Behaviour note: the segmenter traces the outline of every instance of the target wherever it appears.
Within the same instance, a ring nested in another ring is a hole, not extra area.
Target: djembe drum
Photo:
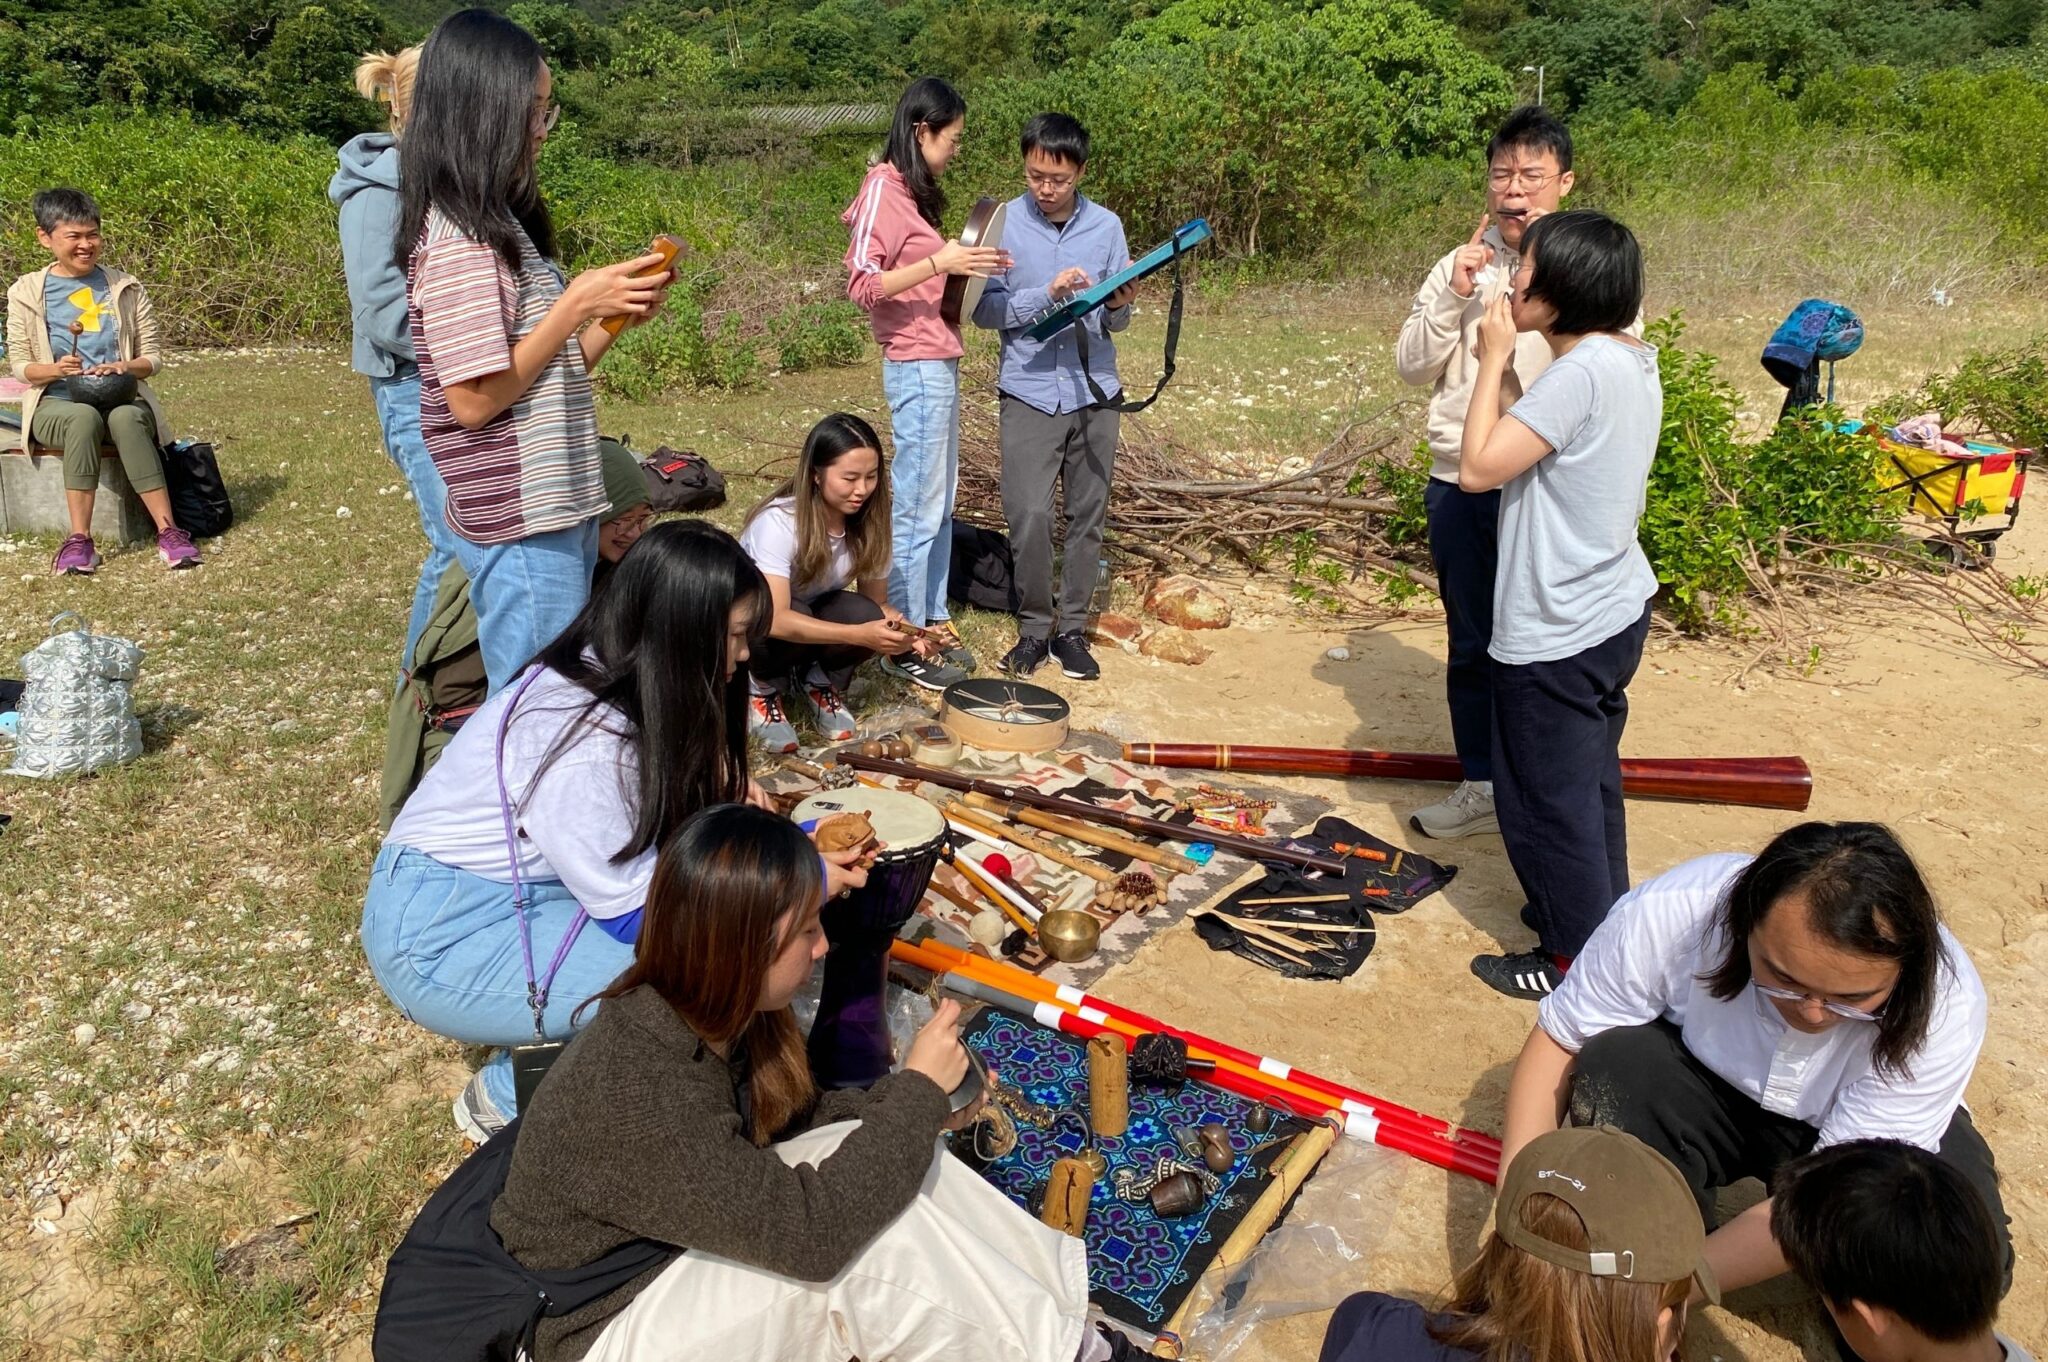
[[[864,813],[884,847],[869,870],[866,884],[826,903],[821,919],[829,942],[817,1012],[807,1042],[813,1076],[822,1089],[866,1088],[891,1071],[893,1055],[885,1004],[889,943],[917,909],[947,843],[947,823],[931,804],[917,796],[894,791],[858,787],[809,795],[791,813],[796,822],[806,823],[840,813]]]

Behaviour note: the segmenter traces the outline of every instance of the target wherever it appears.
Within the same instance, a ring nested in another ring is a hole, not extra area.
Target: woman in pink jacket
[[[988,276],[1007,266],[1007,257],[996,247],[969,247],[944,237],[940,227],[946,199],[937,181],[959,149],[966,105],[950,84],[929,76],[912,83],[899,100],[883,158],[870,172],[842,219],[850,228],[848,296],[869,314],[876,339],[884,351],[884,385],[893,433],[890,601],[910,622],[938,632],[952,644],[940,657],[927,659],[909,651],[883,662],[891,671],[927,689],[940,690],[966,677],[976,663],[950,627],[947,590],[958,457],[958,365],[963,349],[958,328],[943,321],[940,309],[947,274]]]

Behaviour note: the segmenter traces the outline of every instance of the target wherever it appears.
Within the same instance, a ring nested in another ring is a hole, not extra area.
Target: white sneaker
[[[829,684],[810,683],[805,686],[804,693],[813,711],[820,731],[828,741],[843,742],[852,740],[857,734],[857,720],[836,688]]]
[[[1492,782],[1464,781],[1444,800],[1416,811],[1410,817],[1410,825],[1426,836],[1438,839],[1453,839],[1480,833],[1498,833],[1499,825],[1496,816]]]
[[[481,1145],[508,1125],[508,1118],[498,1110],[487,1094],[483,1072],[478,1070],[453,1102],[453,1116],[458,1129],[470,1142]]]

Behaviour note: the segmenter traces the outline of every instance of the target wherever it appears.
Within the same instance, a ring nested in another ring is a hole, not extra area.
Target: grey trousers
[[[1120,424],[1120,412],[1093,406],[1051,416],[1005,393],[1000,400],[1001,493],[1012,546],[1014,583],[1019,603],[1020,636],[1040,637],[1085,629],[1089,604],[1095,586]],[[1053,593],[1054,485],[1060,485],[1067,522],[1057,614]]]

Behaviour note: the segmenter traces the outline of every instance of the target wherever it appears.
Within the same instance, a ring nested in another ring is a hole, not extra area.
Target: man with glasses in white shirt
[[[1987,1000],[1980,978],[1959,943],[1941,922],[1917,867],[1888,830],[1877,824],[1808,822],[1787,830],[1755,857],[1723,853],[1689,861],[1623,895],[1540,1010],[1510,1080],[1502,1166],[1534,1136],[1561,1125],[1612,1125],[1633,1134],[1672,1161],[1692,1187],[1709,1230],[1707,1258],[1725,1291],[1787,1272],[1788,1261],[1773,1237],[1768,1199],[1715,1228],[1717,1192],[1747,1176],[1769,1181],[1780,1167],[1818,1148],[1864,1139],[1892,1139],[1918,1146],[1949,1164],[1984,1197],[1998,1230],[2008,1286],[2013,1255],[1994,1159],[1961,1102],[1985,1036]]]
[[[1500,491],[1464,492],[1457,483],[1463,428],[1478,371],[1477,342],[1480,319],[1516,273],[1524,232],[1535,219],[1558,210],[1574,184],[1572,142],[1566,126],[1545,109],[1531,106],[1513,112],[1487,146],[1489,170],[1486,208],[1469,240],[1439,260],[1418,292],[1397,341],[1396,368],[1405,383],[1433,388],[1426,421],[1432,473],[1425,495],[1429,540],[1449,630],[1446,686],[1453,740],[1464,778],[1447,799],[1416,811],[1409,821],[1430,838],[1453,838],[1498,831],[1492,792],[1492,665],[1488,651],[1492,636]],[[1521,333],[1501,385],[1499,411],[1505,413],[1552,360],[1550,347],[1538,332]]]

